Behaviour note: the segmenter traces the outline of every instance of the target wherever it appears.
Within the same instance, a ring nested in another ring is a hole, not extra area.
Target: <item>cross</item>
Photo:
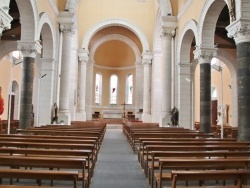
[[[123,107],[123,118],[127,117],[125,116],[125,112],[126,114],[125,109],[126,111],[125,106],[127,105],[129,105],[124,102],[125,103],[121,104]]]

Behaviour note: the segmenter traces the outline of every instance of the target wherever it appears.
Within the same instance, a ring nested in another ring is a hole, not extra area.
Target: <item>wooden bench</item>
[[[42,171],[40,168],[51,169],[69,169],[73,170],[80,169],[81,171],[82,172],[78,172],[78,176],[77,180],[81,180],[82,182],[82,187],[84,188],[85,186],[85,182],[87,185],[87,179],[85,171],[86,161],[87,160],[82,158],[78,158],[56,157],[58,158],[52,157],[34,157],[28,156],[30,157],[24,156],[6,156],[0,155],[0,166],[5,166],[13,168],[19,168],[23,167],[28,168],[38,168]]]
[[[130,143],[134,152],[136,151],[136,144],[139,143],[139,138],[206,138],[213,137],[213,134],[209,133],[204,133],[200,132],[194,133],[195,132],[190,132],[186,131],[188,132],[170,133],[172,132],[166,133],[135,133],[131,134],[131,139]]]
[[[0,178],[9,178],[28,179],[51,180],[58,180],[69,181],[73,181],[74,188],[77,188],[78,171],[62,171],[42,170],[30,170],[12,169],[0,169]],[[3,187],[22,188],[26,188],[32,187],[30,186],[11,186],[3,185]],[[46,187],[43,187],[39,186],[39,187],[44,188]],[[35,186],[31,186],[33,187],[35,187]]]
[[[152,162],[147,161],[147,169],[148,169],[146,173],[148,174],[148,179],[150,184],[152,183],[153,185],[154,177],[154,171],[155,169],[159,169],[159,159],[166,158],[178,158],[183,157],[187,158],[191,157],[202,158],[222,158],[241,157],[249,157],[250,155],[250,151],[164,151],[152,151],[150,154],[152,160],[150,161]]]
[[[88,182],[90,182],[92,176],[94,171],[95,162],[96,162],[94,158],[93,160],[92,151],[90,150],[70,150],[60,149],[62,150],[54,149],[43,149],[17,148],[0,148],[0,156],[4,154],[11,155],[16,155],[20,156],[25,155],[23,156],[27,156],[50,157],[71,157],[75,158],[78,157],[82,158],[86,158],[86,164],[85,168],[87,169],[88,173],[87,172]]]
[[[138,159],[141,164],[143,164],[144,156],[146,155],[145,148],[148,145],[162,145],[166,146],[173,145],[177,145],[175,146],[181,145],[184,147],[188,145],[198,145],[196,146],[203,145],[237,145],[241,146],[243,145],[247,146],[250,145],[250,142],[245,142],[227,141],[222,141],[224,140],[216,141],[198,140],[196,140],[192,139],[194,140],[184,141],[141,141],[138,150]]]
[[[229,187],[242,188],[245,182],[250,179],[250,170],[201,170],[197,171],[191,170],[193,171],[172,171],[171,174],[172,184],[171,188],[177,188],[181,186],[177,186],[177,182],[182,181],[191,181],[210,180],[224,180],[222,181],[228,180],[232,180],[237,181],[237,185],[221,186],[216,186],[218,188],[225,187],[225,188]],[[196,187],[190,186],[187,187],[192,188],[197,188],[197,185]],[[208,188],[212,186],[205,186],[207,188]],[[212,188],[216,188],[213,186],[212,187]],[[201,186],[198,187],[201,188]]]
[[[248,158],[228,158],[224,159],[220,158],[218,159],[198,158],[187,158],[189,159],[183,158],[177,158],[173,159],[169,158],[165,158],[159,159],[159,163],[160,167],[159,172],[154,174],[155,182],[156,182],[156,186],[162,187],[162,182],[167,180],[171,180],[171,173],[168,172],[164,173],[164,170],[194,170],[216,170],[237,169],[246,169],[249,167],[250,163],[250,158],[246,157]]]

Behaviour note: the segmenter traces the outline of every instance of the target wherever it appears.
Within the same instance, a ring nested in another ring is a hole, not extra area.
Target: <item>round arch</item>
[[[139,49],[135,43],[132,40],[125,36],[118,34],[111,34],[100,38],[100,39],[97,40],[91,49],[90,54],[89,56],[91,61],[94,62],[94,56],[96,51],[100,45],[106,42],[113,40],[117,40],[125,43],[132,48],[132,49],[134,53],[136,58],[136,62],[141,62],[141,58]]]
[[[84,49],[88,49],[88,46],[92,37],[99,31],[102,29],[112,26],[120,26],[128,29],[135,33],[136,35],[139,39],[142,44],[143,52],[145,52],[149,51],[149,45],[147,39],[145,35],[137,26],[132,23],[125,20],[117,19],[107,19],[109,20],[105,20],[98,23],[89,29],[89,30],[85,35],[82,44],[82,48]]]
[[[194,37],[197,45],[198,42],[199,44],[198,39],[199,39],[198,34],[197,23],[195,20],[191,20],[187,22],[183,28],[182,32],[180,36],[179,44],[178,44],[180,55],[178,58],[179,58],[179,62],[181,59],[182,61],[184,60],[186,61],[182,63],[189,63],[191,62],[190,55],[191,44],[193,40]]]
[[[0,60],[5,56],[11,52],[17,50],[17,45],[16,41],[8,41],[6,42],[1,42],[0,49]]]
[[[38,27],[38,34],[40,34],[42,35],[43,43],[43,58],[55,58],[55,52],[56,36],[54,26],[51,19],[47,13],[41,13]],[[51,50],[52,49],[54,50]]]
[[[220,14],[220,13],[225,5],[227,5],[228,7],[227,1],[223,0],[206,0],[206,2],[205,2],[202,10],[201,11],[201,15],[199,21],[200,26],[199,35],[201,38],[199,39],[199,43],[196,43],[201,47],[210,47],[214,48],[214,33],[217,21]]]
[[[39,40],[39,36],[37,33],[38,27],[38,23],[39,17],[38,12],[37,5],[35,0],[16,0],[17,5],[20,13],[21,27],[21,41],[35,41]]]

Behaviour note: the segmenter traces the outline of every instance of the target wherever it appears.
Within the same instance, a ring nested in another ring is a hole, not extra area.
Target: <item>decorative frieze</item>
[[[236,44],[244,42],[250,42],[250,20],[248,19],[241,19],[234,22],[226,28],[228,32],[228,37],[230,38],[234,38]]]
[[[75,15],[74,13],[66,12],[60,12],[58,18],[58,20],[60,24],[60,31],[64,33],[72,34],[72,35],[74,34],[76,30],[75,21]]]
[[[17,49],[23,53],[21,54],[25,57],[30,57],[35,58],[37,54],[41,54],[42,45],[41,47],[40,42],[41,41],[33,41],[29,42],[20,41],[16,42],[18,43]]]

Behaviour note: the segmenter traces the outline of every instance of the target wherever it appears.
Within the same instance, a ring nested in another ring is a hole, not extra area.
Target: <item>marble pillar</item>
[[[152,58],[152,54],[149,52],[145,52],[147,53],[143,53],[142,57],[143,71],[143,108],[142,121],[145,122],[151,122],[151,105],[150,107],[151,102],[150,98],[150,94],[151,86],[150,88],[151,73],[150,69],[151,69]]]
[[[171,68],[172,61],[172,57],[171,59],[172,51],[171,53],[172,47],[172,38],[175,32],[174,28],[164,28],[162,34],[162,82],[162,106],[161,111],[162,109],[161,120],[161,125],[164,126],[171,124],[171,108],[172,100],[171,102],[172,96],[171,97],[172,92],[172,84],[171,80],[172,76],[172,66]]]
[[[34,66],[36,55],[41,53],[41,46],[39,42],[37,41],[28,42],[18,41],[18,50],[22,52],[23,57],[22,68],[21,92],[20,103],[20,115],[19,128],[22,129],[30,128],[31,126],[31,115],[32,111],[33,91],[34,70]]]
[[[59,18],[60,26],[60,30],[62,33],[62,53],[60,81],[60,88],[59,105],[58,122],[61,123],[66,124],[70,124],[71,122],[71,116],[69,108],[70,92],[70,73],[72,57],[72,52],[71,54],[73,36],[75,31],[75,26],[73,20],[73,14],[64,12]]]
[[[238,140],[243,141],[250,141],[250,123],[249,125],[250,119],[250,83],[250,68],[249,70],[250,62],[250,21],[246,19],[239,19],[227,27],[229,37],[233,37],[236,43],[237,51],[237,79],[238,87],[237,85],[238,95]]]
[[[211,131],[211,104],[211,61],[212,59],[216,54],[217,49],[213,48],[199,48],[194,51],[195,58],[198,59],[200,66],[200,131],[202,131],[208,133]]]
[[[93,96],[92,98],[93,94],[93,79],[94,81],[93,70],[94,62],[90,61],[87,64],[87,71],[86,75],[87,77],[86,88],[89,88],[86,91],[86,120],[91,120],[92,118],[92,106],[93,108],[92,104]]]
[[[86,111],[85,107],[86,87],[86,80],[87,64],[89,60],[88,53],[85,49],[80,49],[78,54],[79,60],[79,73],[78,90],[78,109],[76,115],[76,120],[79,121],[86,121]]]

